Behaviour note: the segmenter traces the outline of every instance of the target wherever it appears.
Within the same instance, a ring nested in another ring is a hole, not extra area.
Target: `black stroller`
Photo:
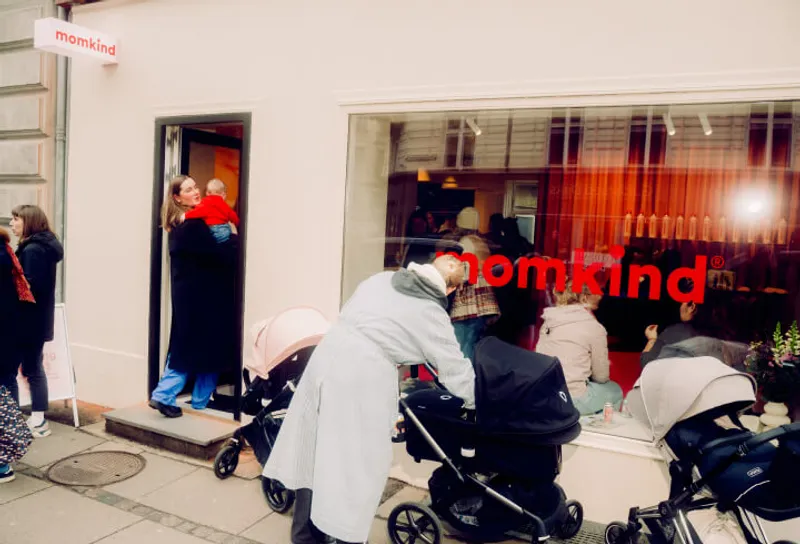
[[[778,522],[800,517],[800,423],[795,423],[757,434],[742,426],[738,414],[755,402],[755,382],[751,376],[737,371],[711,356],[681,359],[664,359],[648,364],[628,398],[631,414],[652,429],[654,443],[660,447],[669,466],[671,481],[669,498],[654,506],[646,508],[631,507],[628,522],[613,522],[606,527],[605,544],[635,544],[641,540],[643,525],[648,529],[650,542],[657,544],[702,544],[702,538],[690,517],[717,510],[721,516],[729,517],[736,541],[751,544],[771,544],[760,519]]]
[[[236,430],[225,446],[218,452],[214,464],[215,475],[222,480],[230,477],[237,468],[240,454],[245,445],[251,446],[259,463],[263,467],[267,461],[277,438],[280,427],[299,381],[314,350],[330,325],[323,315],[313,308],[299,307],[286,310],[272,318],[256,324],[252,331],[254,338],[253,358],[246,369],[244,378],[247,388],[242,399],[242,412],[254,417],[252,421]],[[261,482],[266,501],[275,512],[284,513],[290,509],[294,501],[294,492],[286,489],[281,483],[261,476]]]
[[[565,492],[555,481],[561,469],[561,446],[575,439],[580,433],[579,415],[570,398],[561,365],[557,359],[530,352],[492,337],[486,337],[477,344],[475,355],[476,383],[476,411],[465,411],[461,400],[452,396],[437,381],[438,389],[425,388],[401,396],[400,407],[403,420],[401,435],[408,453],[418,462],[424,459],[443,463],[429,479],[431,506],[408,502],[395,507],[388,518],[388,532],[393,544],[439,544],[444,540],[440,518],[467,537],[486,542],[502,541],[511,536],[530,538],[532,542],[545,542],[553,535],[566,540],[576,535],[583,524],[583,509],[580,503],[566,500]]]

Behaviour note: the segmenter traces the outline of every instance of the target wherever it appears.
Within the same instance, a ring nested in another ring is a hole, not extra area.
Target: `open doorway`
[[[237,358],[232,371],[220,375],[217,387],[207,408],[230,413],[237,422],[241,416],[244,271],[247,224],[247,199],[251,114],[231,114],[184,117],[162,118],[156,119],[156,151],[153,186],[149,334],[148,361],[148,398],[156,386],[163,370],[169,343],[171,320],[171,299],[168,249],[161,223],[161,207],[171,179],[178,175],[187,175],[194,178],[203,196],[209,180],[216,178],[225,183],[227,192],[226,202],[240,217],[238,253],[235,293]],[[180,407],[185,408],[193,386],[191,377],[178,400]]]

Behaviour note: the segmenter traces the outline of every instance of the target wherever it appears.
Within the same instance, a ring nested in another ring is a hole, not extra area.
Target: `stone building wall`
[[[34,22],[37,18],[55,16],[56,8],[51,0],[0,0],[0,220],[8,220],[12,206],[22,203],[37,203],[53,218],[55,214],[53,197],[55,176],[56,56],[33,49],[33,34]]]
[[[39,18],[58,16],[53,0],[0,0],[0,225],[7,227],[11,209],[18,204],[35,203],[46,211],[56,232],[62,213],[62,202],[56,202],[56,67],[57,59],[56,55],[35,50],[33,46],[34,21]]]

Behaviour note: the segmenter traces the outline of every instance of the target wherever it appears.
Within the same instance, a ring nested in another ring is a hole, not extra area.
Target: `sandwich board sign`
[[[49,401],[54,401],[70,399],[72,401],[73,417],[75,427],[79,427],[75,374],[70,355],[64,304],[55,304],[54,337],[52,341],[45,343],[43,351],[43,366],[47,378]],[[22,374],[20,369],[17,376],[17,380],[19,391],[19,405],[22,407],[31,405],[30,389],[27,380]]]
[[[57,18],[49,17],[34,21],[34,48],[45,51],[71,57],[86,57],[94,59],[105,65],[117,64],[117,40],[113,37]]]

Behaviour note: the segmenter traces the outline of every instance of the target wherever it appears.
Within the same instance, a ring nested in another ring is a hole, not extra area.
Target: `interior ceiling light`
[[[677,133],[670,114],[668,113],[663,114],[663,118],[667,131],[670,136],[673,136]]]
[[[456,180],[453,176],[448,176],[444,181],[443,185],[442,183],[442,188],[445,189],[454,188],[458,187]]]
[[[425,169],[420,168],[419,170],[418,168],[418,174],[417,181],[420,182],[430,182],[430,176],[427,170]]]
[[[713,131],[708,119],[707,115],[704,113],[699,113],[698,116],[702,126],[705,135],[708,136],[712,135]]]
[[[467,117],[466,122],[471,129],[472,129],[476,136],[480,136],[482,133],[482,131],[472,119],[468,118]]]

